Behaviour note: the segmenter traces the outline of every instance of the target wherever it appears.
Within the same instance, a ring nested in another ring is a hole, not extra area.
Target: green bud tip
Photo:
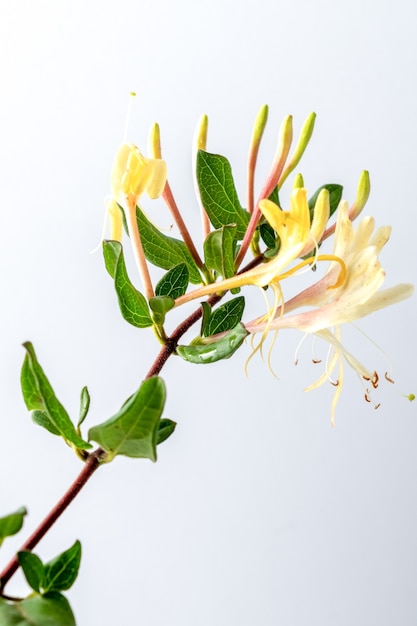
[[[254,125],[251,144],[254,145],[259,145],[260,142],[267,123],[268,115],[269,110],[268,105],[263,105],[256,117]]]
[[[200,149],[202,150],[206,150],[207,135],[208,129],[208,116],[205,114],[203,114],[200,119],[197,125],[194,137],[194,145],[196,151]]]
[[[293,184],[293,189],[302,188],[304,187],[304,181],[303,177],[301,173],[298,173],[295,177]]]

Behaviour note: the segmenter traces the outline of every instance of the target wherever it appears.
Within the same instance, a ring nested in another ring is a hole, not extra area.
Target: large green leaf
[[[88,438],[95,441],[110,454],[107,460],[111,460],[117,455],[124,455],[129,457],[156,459],[156,448],[158,437],[159,424],[166,397],[165,386],[161,378],[153,377],[142,383],[138,391],[125,402],[118,413],[105,422],[90,429]]]
[[[23,524],[23,519],[27,512],[26,508],[20,507],[19,509],[12,513],[6,516],[0,517],[0,546],[1,546],[5,538],[13,535],[19,532]]]
[[[229,332],[222,338],[215,341],[208,339],[202,340],[198,343],[187,346],[182,345],[177,347],[177,354],[185,360],[197,364],[205,364],[214,362],[231,357],[242,344],[244,340],[249,333],[240,322],[236,327]]]
[[[182,263],[186,264],[189,274],[189,280],[196,285],[202,282],[199,271],[186,245],[183,241],[165,235],[155,226],[149,221],[141,209],[137,206],[136,213],[138,226],[145,255],[148,260],[155,265],[164,269],[168,270]]]
[[[225,157],[199,150],[197,154],[197,180],[202,203],[213,226],[217,229],[230,224],[236,224],[237,239],[242,239],[246,231],[250,217],[249,213],[241,207],[235,187],[230,164]]]
[[[0,597],[0,622],[1,626],[76,626],[75,619],[68,601],[63,595],[58,592],[51,592],[41,596],[36,595],[19,602],[13,603],[4,600]]]
[[[136,327],[143,328],[152,326],[152,319],[150,315],[148,304],[145,297],[137,290],[131,282],[128,275],[124,259],[122,246],[119,242],[113,241],[103,241],[103,251],[106,267],[114,279],[114,283],[122,316],[127,322]]]
[[[205,334],[208,336],[231,330],[241,321],[245,306],[245,299],[243,296],[239,296],[221,305],[213,311],[207,325]]]
[[[80,449],[88,449],[92,447],[89,443],[85,442],[78,434],[66,411],[57,398],[37,359],[33,346],[29,341],[23,344],[26,350],[26,354],[21,373],[21,386],[25,403],[28,409],[34,412],[35,421],[54,434],[60,434],[68,444]]]

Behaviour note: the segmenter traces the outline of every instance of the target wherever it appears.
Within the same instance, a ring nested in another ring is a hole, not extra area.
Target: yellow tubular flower
[[[331,350],[325,372],[307,390],[316,388],[331,378],[333,371],[339,363],[339,376],[336,382],[336,391],[332,407],[332,423],[334,419],[335,407],[343,386],[343,361],[347,362],[360,376],[374,386],[376,374],[371,372],[366,368],[345,349],[341,342],[341,324],[353,322],[377,310],[398,302],[411,296],[413,289],[412,284],[402,284],[380,291],[385,278],[385,273],[378,258],[379,253],[390,237],[390,227],[382,227],[374,232],[374,220],[370,217],[364,217],[355,232],[351,222],[347,203],[342,203],[338,210],[333,256],[342,259],[346,269],[345,281],[333,289],[336,276],[340,273],[340,264],[332,262],[323,278],[278,308],[272,321],[260,318],[246,325],[247,330],[252,333],[289,328],[294,328],[320,337],[329,343]],[[292,311],[307,306],[311,309],[297,314],[287,315]]]
[[[289,265],[297,258],[313,250],[317,245],[323,232],[329,217],[329,200],[327,190],[323,190],[319,196],[315,207],[313,223],[310,223],[310,213],[307,200],[307,190],[303,188],[295,188],[291,194],[289,211],[283,211],[272,201],[265,199],[259,203],[261,211],[274,230],[278,233],[280,240],[280,246],[277,256],[271,260],[252,269],[219,282],[204,286],[184,295],[176,300],[177,306],[196,298],[231,289],[248,285],[263,287],[269,285],[274,286],[281,280],[291,275],[301,267],[319,260],[333,260],[340,264],[339,270],[344,274],[344,263],[333,255],[319,256],[299,262],[296,266],[288,269]],[[340,279],[336,277],[334,283],[338,284]]]
[[[166,181],[166,163],[161,159],[149,159],[145,158],[134,144],[126,143],[121,146],[116,154],[111,175],[111,183],[113,198],[123,206],[129,197],[131,202],[136,204],[138,198],[146,192],[151,199],[159,197],[163,191]]]

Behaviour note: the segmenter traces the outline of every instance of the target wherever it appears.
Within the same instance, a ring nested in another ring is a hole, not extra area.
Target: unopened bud
[[[206,150],[207,135],[208,127],[208,116],[204,114],[201,117],[197,125],[194,136],[193,147],[196,154],[198,150]]]
[[[154,123],[151,128],[149,136],[148,146],[150,155],[155,159],[161,159],[162,157],[160,137],[160,131],[159,124]]]
[[[368,171],[365,170],[361,173],[358,185],[357,190],[355,201],[350,209],[349,216],[352,221],[360,214],[364,207],[369,197],[370,193],[370,179]]]
[[[303,177],[301,173],[298,173],[295,177],[293,184],[293,189],[302,188],[304,187],[304,181]]]
[[[313,111],[307,118],[301,130],[299,138],[296,147],[279,180],[279,186],[280,188],[288,176],[296,167],[301,159],[313,133],[316,115]]]
[[[250,150],[256,149],[259,145],[263,135],[266,125],[268,117],[268,105],[263,105],[256,117],[253,130],[250,146]]]

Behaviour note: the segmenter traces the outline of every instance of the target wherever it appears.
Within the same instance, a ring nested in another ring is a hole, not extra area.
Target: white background
[[[246,152],[254,118],[262,103],[270,104],[270,116],[257,179],[258,189],[275,149],[279,124],[284,114],[293,113],[296,132],[310,111],[318,112],[316,131],[301,168],[310,191],[325,182],[343,182],[347,199],[353,199],[360,170],[370,169],[373,194],[364,212],[375,215],[378,225],[393,224],[393,236],[381,256],[388,286],[416,280],[416,15],[413,1],[254,0],[178,0],[59,1],[1,0],[0,42],[1,318],[0,330],[1,514],[25,504],[29,510],[23,533],[29,533],[77,475],[81,464],[63,444],[32,423],[20,395],[19,375],[25,339],[33,341],[40,360],[64,405],[76,416],[80,388],[87,383],[93,399],[87,426],[107,419],[139,384],[158,350],[151,331],[138,331],[121,320],[111,281],[103,267],[101,253],[89,254],[99,241],[113,155],[122,140],[129,91],[137,91],[128,139],[144,147],[150,123],[158,120],[172,188],[197,241],[200,233],[198,207],[193,194],[190,148],[194,127],[202,112],[210,119],[208,150],[229,156],[243,202]],[[401,395],[416,391],[416,298],[364,319],[359,325],[391,357],[396,385],[383,384],[373,398],[382,404],[378,411],[366,403],[356,376],[349,376],[337,410],[335,429],[330,426],[331,385],[305,395],[302,390],[320,373],[310,365],[310,341],[304,344],[297,369],[293,364],[299,333],[281,333],[273,351],[274,378],[260,358],[252,359],[247,380],[242,369],[251,349],[244,346],[233,360],[202,368],[172,358],[163,372],[169,391],[165,415],[179,422],[176,434],[160,448],[158,464],[121,458],[99,471],[36,551],[45,561],[80,538],[84,552],[79,578],[69,594],[79,626],[126,624],[153,626],[363,626],[415,625],[417,621],[416,407]],[[372,369],[388,370],[386,357],[359,333],[346,332],[347,346]],[[3,565],[23,540],[23,535],[6,541],[1,554]],[[160,226],[169,227],[171,219],[161,202],[151,215]],[[25,585],[17,576],[8,593],[24,593]],[[261,296],[253,289],[248,295],[262,308]]]

